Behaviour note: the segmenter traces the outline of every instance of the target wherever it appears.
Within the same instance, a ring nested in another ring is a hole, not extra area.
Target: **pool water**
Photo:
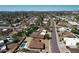
[[[22,43],[20,46],[20,48],[28,48],[28,47],[27,43]]]

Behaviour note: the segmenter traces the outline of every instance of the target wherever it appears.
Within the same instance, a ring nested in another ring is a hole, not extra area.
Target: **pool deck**
[[[26,43],[29,47],[29,44],[33,38],[31,37],[26,37],[25,41],[27,41],[27,43]]]

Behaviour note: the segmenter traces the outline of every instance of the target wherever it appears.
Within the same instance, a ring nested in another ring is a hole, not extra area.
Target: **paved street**
[[[60,52],[57,42],[57,35],[55,23],[53,21],[52,26],[53,26],[52,31],[53,29],[52,34],[51,45],[52,49],[51,47],[52,53],[59,53],[60,53]]]

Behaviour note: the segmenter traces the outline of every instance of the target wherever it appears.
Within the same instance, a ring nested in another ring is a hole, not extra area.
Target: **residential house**
[[[43,42],[42,43],[40,39],[34,39],[30,42],[29,47],[31,49],[44,49],[45,48],[45,44]]]
[[[36,38],[43,39],[45,34],[46,34],[46,30],[41,29],[43,30],[39,29],[37,31],[32,33],[30,36],[34,38]]]
[[[73,26],[77,26],[75,27],[79,26],[79,24],[76,22],[72,21],[68,21],[67,27],[68,25],[69,28],[73,28]]]
[[[69,32],[64,32],[63,34],[63,38],[66,45],[67,46],[70,48],[77,48],[77,46],[78,48],[77,43],[79,43],[79,39],[75,37],[73,33]]]
[[[61,32],[71,32],[71,29],[69,28],[63,27],[58,28],[58,31]]]

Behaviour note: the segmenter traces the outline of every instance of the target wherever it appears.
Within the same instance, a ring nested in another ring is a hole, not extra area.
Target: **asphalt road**
[[[57,36],[56,31],[55,24],[51,25],[53,26],[52,31],[53,29],[52,34],[52,35],[51,44],[50,42],[52,49],[51,47],[52,53],[60,53],[60,52],[57,42]]]

